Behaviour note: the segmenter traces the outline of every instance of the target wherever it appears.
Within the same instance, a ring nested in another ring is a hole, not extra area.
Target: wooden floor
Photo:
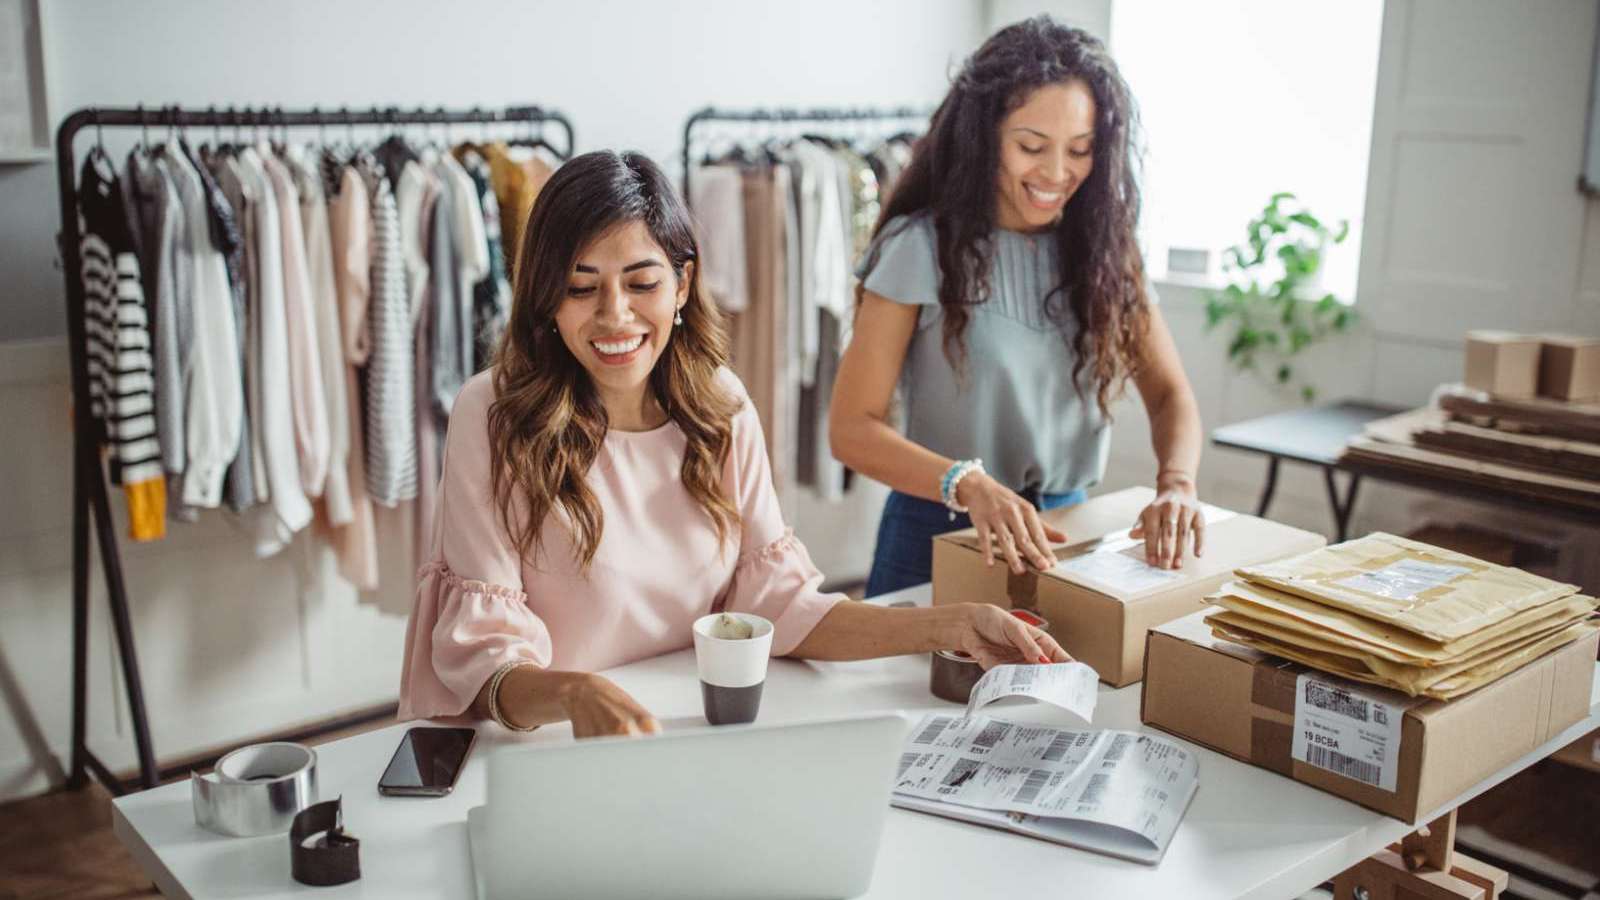
[[[59,792],[0,806],[0,899],[122,900],[160,896],[112,834],[110,823],[110,796],[96,784],[80,792]],[[1600,862],[1600,774],[1555,763],[1544,763],[1501,785],[1464,809],[1460,821],[1479,824],[1499,838],[1510,840],[1571,867],[1595,873]]]

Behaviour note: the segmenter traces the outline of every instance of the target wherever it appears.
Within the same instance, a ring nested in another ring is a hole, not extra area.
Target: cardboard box
[[[1501,397],[1530,397],[1536,394],[1539,384],[1541,343],[1538,338],[1503,331],[1471,331],[1466,337],[1466,363],[1465,382],[1471,388]]]
[[[1071,656],[1093,667],[1105,682],[1120,687],[1140,680],[1147,628],[1191,613],[1239,567],[1271,561],[1324,546],[1326,540],[1320,535],[1266,520],[1209,506],[1203,558],[1186,553],[1181,570],[1157,570],[1143,564],[1143,543],[1127,538],[1127,531],[1156,494],[1148,487],[1136,487],[1096,497],[1079,505],[1045,512],[1042,518],[1068,535],[1068,544],[1055,548],[1059,566],[1048,573],[1013,574],[1000,557],[992,568],[986,566],[973,528],[935,537],[933,556],[933,601],[935,605],[972,601],[1035,610],[1049,621],[1051,634]],[[1118,570],[1123,572],[1113,580],[1101,580],[1094,575]],[[1089,554],[1118,554],[1120,558],[1089,558]],[[1101,561],[1118,564],[1108,570]]]
[[[1539,396],[1568,401],[1589,401],[1600,399],[1600,339],[1560,335],[1542,336],[1538,392]]]
[[[1211,636],[1202,611],[1150,631],[1140,718],[1145,723],[1405,821],[1416,822],[1494,772],[1524,756],[1589,714],[1599,632],[1560,648],[1474,692],[1448,702],[1416,698],[1339,679]],[[1392,791],[1293,757],[1298,676],[1308,672],[1320,681],[1347,684],[1356,692],[1402,708]]]

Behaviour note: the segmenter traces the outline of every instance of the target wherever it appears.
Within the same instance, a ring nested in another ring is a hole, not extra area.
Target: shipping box
[[[1092,498],[1084,503],[1043,513],[1044,520],[1067,534],[1068,542],[1053,549],[1059,563],[1052,571],[1013,574],[997,550],[995,566],[986,567],[974,528],[937,536],[933,552],[933,603],[988,602],[1007,608],[1033,609],[1050,622],[1050,633],[1070,655],[1094,668],[1103,681],[1120,688],[1141,678],[1147,628],[1191,613],[1239,567],[1262,563],[1316,549],[1326,544],[1322,535],[1206,505],[1207,523],[1202,557],[1186,552],[1180,569],[1162,570],[1145,565],[1143,541],[1128,538],[1128,530],[1156,494],[1149,487],[1136,487]]]
[[[1539,338],[1507,332],[1481,330],[1468,332],[1466,339],[1466,353],[1465,382],[1468,387],[1499,397],[1533,397],[1539,387],[1541,342]]]
[[[1486,777],[1526,755],[1589,715],[1599,633],[1592,633],[1466,695],[1450,701],[1429,700],[1347,681],[1214,637],[1202,611],[1153,629],[1149,634],[1141,712],[1142,722],[1408,822],[1417,822]]]
[[[1542,342],[1538,393],[1542,396],[1567,401],[1600,401],[1600,339],[1559,335],[1546,335],[1541,338]]]

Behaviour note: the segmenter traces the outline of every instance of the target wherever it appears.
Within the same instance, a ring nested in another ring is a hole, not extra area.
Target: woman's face
[[[675,276],[667,256],[640,220],[613,227],[580,250],[569,273],[565,296],[554,318],[564,344],[593,379],[605,401],[625,400],[642,392],[649,375],[666,346],[678,309],[686,302],[694,263],[686,263],[683,278]]]
[[[1044,86],[1033,91],[1020,106],[1007,115],[1000,124],[997,222],[1001,228],[1020,231],[1044,230],[1059,220],[1068,201],[1089,176],[1093,166],[1093,146],[1096,109],[1092,92],[1082,80]]]

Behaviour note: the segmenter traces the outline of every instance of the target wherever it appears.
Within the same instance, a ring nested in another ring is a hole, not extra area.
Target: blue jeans
[[[932,541],[935,535],[971,527],[970,517],[956,513],[952,522],[950,511],[942,504],[894,491],[888,496],[880,522],[874,556],[865,595],[871,597],[931,581]],[[1087,497],[1083,489],[1061,494],[1022,493],[1041,511],[1080,503]]]

